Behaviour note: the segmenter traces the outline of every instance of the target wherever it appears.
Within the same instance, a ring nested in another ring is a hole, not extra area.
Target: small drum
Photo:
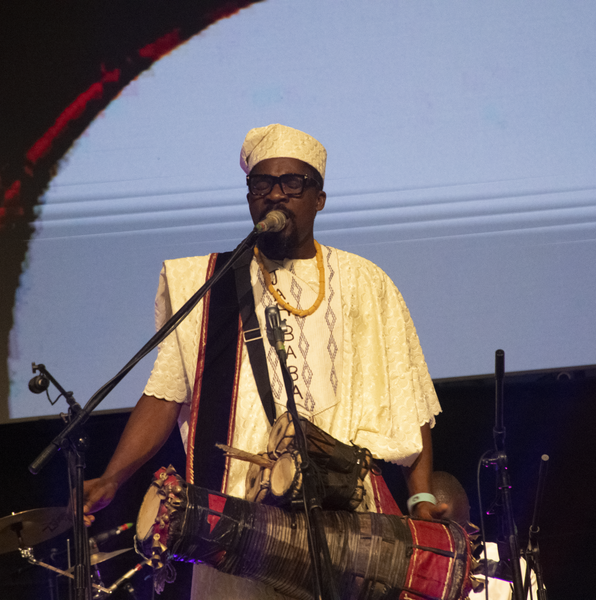
[[[345,444],[336,439],[303,417],[299,418],[306,438],[308,455],[316,464],[322,468],[343,473],[352,473],[357,467],[360,471],[358,475],[363,480],[373,466],[372,454],[367,449]],[[270,458],[274,460],[286,452],[298,450],[295,439],[295,427],[290,414],[286,412],[279,417],[275,422],[270,433],[267,451]]]
[[[245,483],[245,499],[252,502],[264,502],[270,491],[270,482],[272,469],[268,468],[264,468],[255,463],[251,463],[248,470]]]
[[[184,483],[178,478],[168,479],[172,474],[163,469],[155,474],[159,481],[150,488],[143,502],[137,523],[137,549],[154,563],[156,589],[168,579],[158,573],[172,568],[170,561],[205,562],[224,572],[260,581],[291,597],[304,600],[312,599],[312,573],[304,514],[243,500]],[[342,600],[422,599],[455,600],[465,597],[471,587],[470,567],[471,555],[468,537],[461,527],[449,521],[424,521],[393,515],[324,510],[321,514],[339,595]],[[169,525],[166,535],[162,537],[164,523]]]
[[[318,494],[324,509],[343,510],[355,510],[364,499],[364,479],[373,466],[372,455],[368,449],[347,445],[337,440],[301,416],[300,422],[306,438],[308,459],[317,476]],[[246,480],[246,499],[273,505],[286,507],[302,499],[302,474],[292,417],[286,412],[277,419],[272,428],[268,442],[267,453],[270,459],[275,461],[270,473],[261,476],[270,487],[259,485],[255,490],[259,467],[250,466]]]
[[[269,494],[264,495],[262,502],[276,506],[287,507],[302,500],[302,475],[300,457],[297,452],[285,452],[277,460],[271,469]],[[346,474],[333,471],[318,471],[320,488],[319,497],[323,509],[348,510],[355,510],[360,504],[364,497],[364,485],[363,480],[357,477],[355,473]]]

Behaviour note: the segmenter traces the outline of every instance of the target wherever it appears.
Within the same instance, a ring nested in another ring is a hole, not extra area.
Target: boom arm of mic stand
[[[70,435],[80,426],[86,422],[93,411],[127,374],[148,354],[180,324],[217,281],[225,274],[242,253],[254,247],[260,232],[253,230],[240,244],[234,251],[231,257],[220,270],[216,273],[186,302],[113,378],[101,387],[90,399],[85,406],[36,458],[29,466],[29,471],[34,474],[38,474],[43,468],[62,447]]]

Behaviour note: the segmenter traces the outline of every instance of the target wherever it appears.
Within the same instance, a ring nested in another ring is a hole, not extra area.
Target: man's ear
[[[319,211],[323,210],[325,206],[326,200],[326,194],[324,191],[320,191],[318,194],[316,206],[316,210]]]

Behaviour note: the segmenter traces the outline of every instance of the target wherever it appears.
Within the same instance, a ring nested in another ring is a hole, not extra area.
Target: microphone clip
[[[287,329],[286,320],[281,320],[279,308],[276,304],[265,309],[265,312],[268,330],[271,331],[273,338],[273,344],[280,360],[285,364],[287,354],[284,343],[285,339],[285,333]]]
[[[45,365],[41,364],[37,365],[34,363],[32,363],[32,371],[34,374],[38,372],[40,373],[29,380],[28,386],[30,391],[35,394],[39,394],[47,391],[50,385],[50,379],[46,371]],[[53,405],[56,401],[52,402],[50,398],[50,403]]]
[[[82,409],[76,402],[72,393],[65,390],[46,368],[44,364],[38,364],[32,363],[32,369],[33,373],[39,372],[39,375],[37,375],[30,380],[28,384],[29,389],[32,393],[39,394],[45,391],[49,402],[52,406],[63,396],[66,400],[71,410],[77,412]],[[48,389],[51,382],[58,390],[60,394],[53,402],[49,394]]]

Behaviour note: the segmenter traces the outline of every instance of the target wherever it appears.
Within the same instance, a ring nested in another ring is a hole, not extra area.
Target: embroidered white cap
[[[301,131],[279,124],[272,124],[265,127],[255,128],[249,131],[242,146],[240,158],[240,164],[243,170],[248,174],[257,163],[270,158],[293,158],[298,159],[310,165],[316,169],[324,180],[327,153],[324,147],[313,137]]]

